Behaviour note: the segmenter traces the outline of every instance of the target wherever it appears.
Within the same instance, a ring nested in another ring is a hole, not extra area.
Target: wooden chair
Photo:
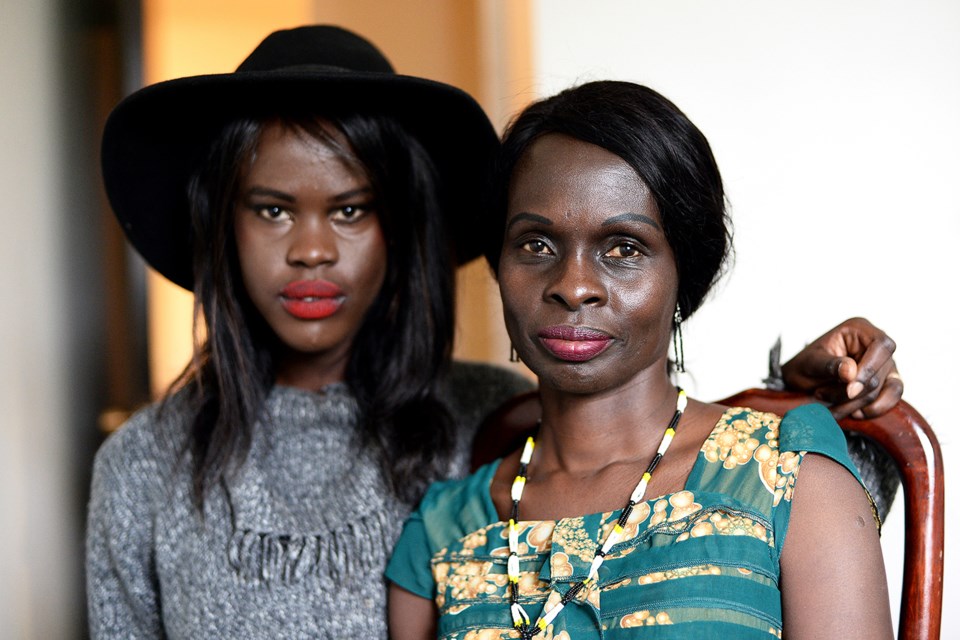
[[[915,409],[903,400],[894,409],[880,417],[862,420],[846,419],[840,421],[841,429],[868,437],[889,453],[899,472],[903,488],[905,509],[905,549],[898,640],[937,640],[940,636],[943,576],[944,516],[944,486],[942,458],[939,443],[929,425]],[[517,397],[505,404],[483,424],[475,440],[471,462],[474,469],[519,447],[536,426],[540,409],[535,391]],[[791,408],[813,401],[809,396],[794,392],[748,389],[718,402],[728,406],[746,406],[762,411],[782,414]]]

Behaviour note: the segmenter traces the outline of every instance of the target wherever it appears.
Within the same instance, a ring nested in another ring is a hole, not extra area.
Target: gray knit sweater
[[[96,457],[87,531],[87,575],[90,621],[93,638],[386,638],[384,567],[410,508],[389,496],[375,456],[360,445],[356,403],[343,385],[335,385],[318,394],[285,387],[274,387],[266,400],[266,418],[256,425],[249,457],[239,474],[209,494],[202,520],[192,507],[190,461],[186,453],[189,417],[183,396],[175,396],[161,415],[155,405],[138,413],[103,445]],[[483,417],[506,398],[532,387],[528,381],[500,368],[458,362],[451,373],[447,401],[460,429],[457,449],[450,472],[467,472],[467,457],[473,433]]]

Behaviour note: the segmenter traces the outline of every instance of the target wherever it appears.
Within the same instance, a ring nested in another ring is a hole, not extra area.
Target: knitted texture
[[[102,446],[96,458],[88,519],[87,574],[91,630],[94,638],[386,638],[384,567],[411,507],[391,497],[374,453],[361,446],[356,403],[344,385],[332,385],[319,394],[276,386],[267,397],[264,418],[256,425],[249,456],[238,474],[209,493],[202,519],[192,506],[188,431],[189,417],[184,396],[174,396],[161,414],[156,404],[138,413]],[[472,434],[483,417],[505,399],[531,387],[529,382],[504,370],[483,365],[457,363],[450,375],[447,402],[458,424],[457,450],[450,462],[450,470],[465,473]]]

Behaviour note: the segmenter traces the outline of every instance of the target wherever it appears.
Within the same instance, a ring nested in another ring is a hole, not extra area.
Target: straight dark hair
[[[274,356],[280,342],[249,300],[241,279],[233,228],[233,211],[240,179],[253,158],[262,130],[273,122],[323,143],[367,175],[374,191],[379,221],[388,244],[386,278],[353,343],[345,380],[357,401],[367,445],[378,448],[385,476],[396,496],[407,502],[416,502],[429,482],[442,475],[453,447],[453,419],[440,399],[439,385],[450,359],[454,330],[454,252],[443,222],[440,187],[431,158],[417,140],[391,118],[361,114],[327,115],[288,114],[282,117],[246,118],[229,123],[210,147],[209,155],[188,186],[193,228],[195,315],[195,357],[170,389],[187,388],[194,413],[188,446],[192,458],[193,496],[199,510],[213,485],[236,470],[247,456],[256,422],[267,419],[262,407],[275,379]],[[330,136],[324,122],[344,133],[349,149]],[[201,325],[207,338],[199,341]]]
[[[502,248],[508,194],[514,168],[530,145],[541,136],[552,133],[562,134],[600,147],[618,156],[632,167],[651,190],[657,204],[666,237],[674,253],[679,276],[678,299],[683,319],[689,317],[702,303],[705,296],[719,278],[732,247],[732,234],[721,177],[707,139],[679,108],[659,93],[642,85],[619,81],[596,81],[575,87],[530,105],[518,116],[505,133],[496,168],[493,209],[484,251],[496,274]]]

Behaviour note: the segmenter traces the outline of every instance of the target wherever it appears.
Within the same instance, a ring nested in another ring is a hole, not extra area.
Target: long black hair
[[[240,467],[249,450],[254,426],[263,417],[263,404],[275,379],[274,358],[279,341],[253,306],[242,283],[233,231],[233,209],[240,180],[266,125],[277,122],[295,132],[319,140],[368,175],[378,203],[377,212],[388,247],[385,280],[354,341],[346,371],[346,382],[358,403],[367,445],[378,447],[388,482],[399,499],[414,502],[429,482],[442,474],[453,441],[452,419],[439,397],[439,384],[450,357],[454,332],[454,252],[444,224],[435,167],[420,143],[392,118],[354,113],[323,116],[291,114],[281,117],[239,119],[228,124],[211,144],[208,156],[189,184],[193,231],[195,314],[195,339],[194,358],[171,388],[188,387],[194,412],[189,447],[192,456],[193,494],[199,508],[213,485]],[[333,140],[324,124],[337,128],[349,142],[349,149]]]
[[[719,278],[731,248],[731,230],[720,173],[708,142],[702,133],[672,102],[648,87],[623,81],[596,81],[575,87],[526,107],[506,131],[497,164],[491,220],[485,240],[485,252],[492,268],[497,271],[502,246],[509,186],[515,166],[532,143],[544,134],[559,133],[598,146],[618,156],[630,165],[651,190],[657,204],[666,237],[674,253],[679,277],[678,301],[683,319],[689,317],[702,303],[705,296]]]

